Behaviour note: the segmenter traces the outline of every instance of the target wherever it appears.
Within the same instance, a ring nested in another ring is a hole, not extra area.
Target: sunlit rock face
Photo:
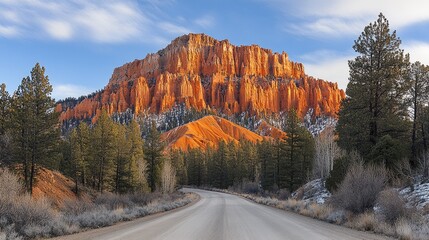
[[[95,93],[72,104],[66,101],[57,106],[57,111],[61,112],[61,120],[91,118],[94,123],[104,108],[110,114],[124,112],[129,109],[136,115],[144,111],[159,113],[166,111],[178,104],[183,104],[187,107],[199,110],[209,109],[228,114],[233,114],[246,112],[252,115],[277,113],[287,111],[292,108],[296,109],[300,117],[304,116],[311,107],[316,117],[322,115],[335,117],[339,109],[340,103],[345,96],[344,91],[338,88],[337,84],[313,78],[306,75],[302,64],[290,61],[286,53],[274,53],[270,50],[262,48],[256,45],[246,46],[234,46],[227,40],[219,41],[204,34],[188,34],[173,40],[170,45],[156,53],[147,55],[144,59],[131,62],[115,69],[108,84],[102,91]]]

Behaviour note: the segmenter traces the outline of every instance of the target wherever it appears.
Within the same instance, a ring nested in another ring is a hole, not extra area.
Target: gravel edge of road
[[[134,222],[143,222],[150,221],[168,214],[183,210],[192,206],[198,202],[199,202],[201,198],[199,194],[193,193],[187,193],[185,194],[189,195],[190,202],[182,206],[171,209],[170,210],[153,213],[142,217],[140,217],[130,220],[119,221],[112,225],[98,228],[93,228],[81,229],[81,231],[71,234],[63,235],[50,238],[39,238],[42,239],[48,240],[46,239],[55,240],[60,240],[67,237],[72,237],[73,235],[88,232],[94,232],[101,231],[106,228],[116,227],[120,227],[124,225],[136,223]]]

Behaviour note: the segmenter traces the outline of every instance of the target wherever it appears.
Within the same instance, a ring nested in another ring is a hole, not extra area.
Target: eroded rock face
[[[102,109],[106,109],[111,114],[115,112],[123,112],[130,108],[136,115],[147,110],[153,113],[158,113],[168,110],[176,104],[181,103],[198,110],[210,108],[229,114],[247,112],[251,114],[270,113],[276,113],[295,108],[301,117],[305,115],[309,108],[313,108],[316,116],[321,115],[336,116],[341,101],[345,96],[344,91],[339,89],[336,84],[306,76],[302,64],[289,61],[287,53],[274,53],[270,50],[262,48],[256,45],[248,46],[234,46],[226,40],[220,41],[203,34],[189,34],[176,39],[164,49],[156,53],[147,55],[143,60],[136,60],[115,69],[109,82],[103,91],[83,100],[74,107],[64,103],[56,108],[61,112],[61,121],[73,118],[80,119],[91,117],[96,120]]]

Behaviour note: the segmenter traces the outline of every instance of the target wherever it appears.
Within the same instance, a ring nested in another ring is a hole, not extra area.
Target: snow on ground
[[[318,204],[324,204],[327,199],[331,196],[331,194],[326,188],[324,182],[324,180],[320,178],[309,182],[304,185],[292,194],[292,198],[298,199],[299,198],[300,200],[302,195],[302,200],[306,202],[314,202]]]
[[[400,195],[406,200],[407,205],[413,207],[417,207],[418,209],[422,209],[426,207],[429,207],[429,180],[427,180],[422,182],[414,184],[411,186],[404,188],[399,191]]]

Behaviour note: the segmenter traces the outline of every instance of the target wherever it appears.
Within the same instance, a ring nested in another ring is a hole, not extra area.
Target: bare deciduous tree
[[[161,188],[163,193],[170,193],[174,191],[176,183],[176,172],[170,161],[165,161],[167,162],[164,162],[161,174]]]
[[[333,168],[334,159],[338,158],[338,157],[342,156],[343,152],[338,146],[335,140],[335,130],[333,126],[327,126],[315,139],[315,154],[314,159],[313,178],[324,178],[328,177],[330,172]]]

